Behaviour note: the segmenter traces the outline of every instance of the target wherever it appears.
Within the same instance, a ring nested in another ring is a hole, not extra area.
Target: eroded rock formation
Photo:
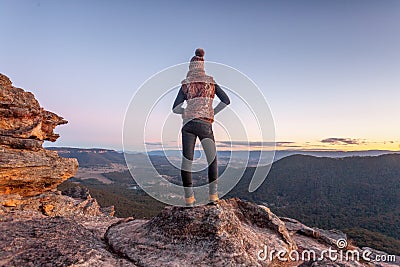
[[[0,195],[0,199],[4,203],[10,203],[0,206],[0,266],[91,266],[95,265],[102,266],[134,266],[131,262],[110,252],[103,239],[105,232],[110,225],[120,220],[112,216],[113,212],[105,212],[90,195],[86,195],[86,199],[74,198],[62,194],[58,191],[54,190],[32,197],[22,197],[18,199],[7,199],[8,195]]]
[[[140,266],[158,266],[163,260],[167,266],[259,266],[271,263],[268,259],[264,264],[257,258],[257,251],[264,248],[264,244],[278,250],[292,250],[298,248],[286,228],[284,223],[275,215],[266,208],[261,208],[254,204],[236,199],[228,200],[221,200],[218,206],[205,206],[188,209],[176,207],[167,207],[159,215],[148,221],[138,220],[133,220],[129,222],[116,224],[108,229],[105,237],[111,248],[119,254],[124,255],[129,259]]]
[[[54,128],[59,125],[68,123],[63,118],[53,113],[42,108],[32,93],[24,91],[24,90],[13,86],[9,78],[0,73],[0,194],[17,194],[21,196],[32,196],[37,195],[52,189],[65,180],[71,177],[76,173],[78,166],[76,159],[72,159],[60,158],[56,152],[42,149],[43,140],[54,141],[60,136],[53,132]]]
[[[13,87],[11,81],[5,76],[0,73],[0,266],[91,266],[95,265],[106,266],[133,266],[131,262],[120,258],[109,252],[106,244],[102,241],[104,233],[109,226],[120,219],[113,217],[113,207],[101,208],[96,200],[92,198],[88,192],[81,188],[76,188],[68,192],[71,196],[63,195],[55,188],[61,183],[75,174],[78,167],[77,159],[60,158],[56,152],[42,148],[43,140],[54,141],[60,136],[52,131],[58,125],[68,123],[63,118],[42,108],[32,94],[21,89]]]
[[[109,227],[105,235],[105,240],[113,251],[140,266],[396,266],[389,264],[382,263],[378,265],[360,261],[341,259],[340,254],[355,250],[362,254],[362,249],[349,245],[342,248],[337,248],[337,240],[346,240],[346,235],[339,231],[333,230],[329,231],[308,227],[295,220],[288,218],[279,218],[266,207],[234,198],[220,201],[217,206],[203,206],[190,209],[178,207],[167,207],[157,216],[150,220],[133,220],[126,222],[120,222]],[[301,257],[303,251],[315,251],[315,257],[311,256]],[[338,259],[333,261],[326,252],[330,249],[338,251],[332,255]],[[288,253],[278,256],[278,251],[283,251]],[[292,250],[292,259],[288,256]]]

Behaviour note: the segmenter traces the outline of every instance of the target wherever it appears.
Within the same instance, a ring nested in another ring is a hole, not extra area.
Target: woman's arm
[[[218,84],[215,84],[215,93],[217,96],[221,101],[214,109],[214,115],[218,113],[222,110],[228,105],[230,104],[230,100],[228,96],[222,89]]]
[[[178,114],[182,114],[184,110],[182,107],[183,104],[185,100],[185,95],[182,89],[182,85],[181,87],[176,98],[174,102],[173,107],[172,109],[174,113]]]

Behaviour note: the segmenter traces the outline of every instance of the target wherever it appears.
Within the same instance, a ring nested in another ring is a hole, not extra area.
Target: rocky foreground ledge
[[[59,195],[53,192],[47,203],[56,207],[51,214],[37,206],[35,199],[31,199],[31,203],[11,208],[2,207],[0,226],[0,266],[399,266],[399,263],[370,263],[362,261],[340,259],[340,252],[344,255],[348,251],[358,251],[361,255],[366,248],[362,249],[349,245],[339,249],[336,242],[346,236],[342,233],[334,230],[329,231],[308,227],[295,220],[287,218],[279,218],[266,207],[234,198],[220,201],[217,206],[204,206],[188,209],[180,207],[167,207],[158,215],[150,220],[124,219],[115,218],[100,209],[95,201],[90,197],[85,200]],[[302,259],[290,260],[286,254],[278,258],[277,251],[295,251],[300,255],[305,251],[314,251],[316,255],[315,259]],[[333,255],[336,261],[323,252],[335,249]],[[371,250],[371,258],[385,253]]]
[[[384,264],[374,264],[360,261],[341,259],[339,254],[349,251],[357,251],[361,254],[366,248],[362,249],[349,245],[338,248],[338,240],[346,240],[346,235],[339,231],[333,230],[329,231],[308,227],[295,220],[288,218],[279,218],[266,207],[234,198],[220,201],[217,206],[203,206],[190,209],[179,207],[167,207],[159,215],[148,221],[142,220],[135,220],[119,222],[109,227],[105,234],[105,240],[113,252],[140,266],[396,266],[400,263]],[[301,254],[305,251],[315,251],[315,259],[302,259]],[[330,249],[335,251],[331,257],[323,254]],[[371,258],[382,252],[372,251]],[[277,251],[282,251],[288,253],[279,255]],[[288,258],[291,250],[292,259]],[[297,259],[295,251],[300,255]]]

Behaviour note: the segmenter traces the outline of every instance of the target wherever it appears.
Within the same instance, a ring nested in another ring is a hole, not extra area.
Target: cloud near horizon
[[[253,141],[217,141],[217,146],[223,147],[227,147],[234,146],[232,147],[242,146],[249,147],[247,146],[266,147],[274,146],[281,147],[281,146],[288,147],[297,147],[299,146],[294,144],[296,143],[291,141],[271,142]]]
[[[359,139],[345,138],[327,138],[320,141],[321,143],[325,143],[333,145],[359,145],[365,143],[365,142]]]
[[[145,145],[154,146],[160,146],[164,144],[161,142],[145,142]]]

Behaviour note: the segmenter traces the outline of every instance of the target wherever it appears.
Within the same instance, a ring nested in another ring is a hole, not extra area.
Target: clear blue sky
[[[56,129],[62,136],[54,145],[120,148],[124,114],[132,95],[148,77],[165,68],[189,60],[195,48],[204,47],[207,60],[228,64],[248,75],[259,86],[267,98],[275,119],[277,141],[292,141],[306,146],[308,144],[330,146],[329,140],[336,140],[335,145],[346,145],[346,140],[353,140],[360,148],[400,148],[400,0],[332,0],[332,1],[0,1],[0,22],[2,26],[2,37],[0,46],[0,71],[11,78],[15,85],[34,93],[44,107],[59,114],[71,122]],[[330,139],[322,144],[320,141],[328,138],[343,138],[343,139]]]

